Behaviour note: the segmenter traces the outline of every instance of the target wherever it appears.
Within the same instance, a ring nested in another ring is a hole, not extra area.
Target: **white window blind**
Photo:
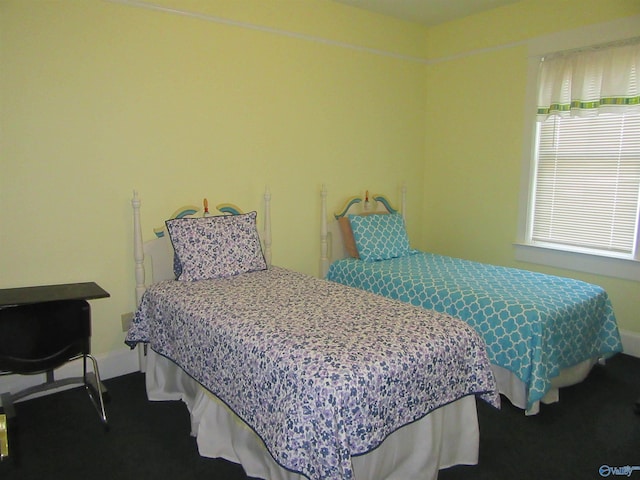
[[[537,170],[536,175],[532,241],[592,249],[633,256],[637,235],[640,199],[640,114],[636,112],[621,114],[602,114],[591,117],[568,117],[552,116],[538,126]]]
[[[538,95],[536,150],[532,205],[529,211],[530,217],[529,243],[536,245],[541,244],[568,250],[587,250],[609,255],[635,258],[638,253],[637,241],[640,206],[640,45],[636,39],[622,45],[551,56],[541,62]]]

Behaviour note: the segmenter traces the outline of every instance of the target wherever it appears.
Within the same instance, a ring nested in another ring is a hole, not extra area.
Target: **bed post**
[[[270,191],[268,187],[266,187],[264,197],[265,218],[264,229],[264,248],[265,260],[268,266],[271,266],[271,242],[272,244],[271,235],[271,228],[270,207],[271,195]]]
[[[328,268],[329,261],[328,256],[328,243],[327,239],[328,235],[327,220],[327,211],[326,200],[327,192],[326,187],[323,183],[321,191],[321,236],[320,240],[321,246],[321,278],[325,278]]]
[[[134,191],[131,203],[133,208],[134,230],[134,253],[135,267],[136,289],[136,305],[139,305],[143,294],[145,290],[144,252],[143,249],[141,224],[140,221],[140,207],[141,203],[139,199],[137,191]]]
[[[139,199],[137,191],[134,190],[131,203],[133,208],[134,228],[134,254],[135,266],[136,288],[136,306],[139,306],[143,294],[146,288],[145,283],[144,255],[140,217],[140,207],[141,203]],[[146,344],[137,346],[138,352],[139,368],[141,372],[146,372]]]

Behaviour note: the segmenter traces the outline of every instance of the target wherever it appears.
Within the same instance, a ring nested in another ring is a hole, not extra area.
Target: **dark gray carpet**
[[[51,479],[164,479],[171,480],[194,479],[247,479],[241,467],[225,461],[199,457],[194,439],[190,437],[189,415],[181,402],[147,402],[142,374],[132,374],[105,381],[111,400],[107,406],[110,428],[106,433],[83,389],[71,390],[17,404],[16,455],[0,463],[0,479],[40,480]],[[491,479],[547,479],[580,480],[604,478],[598,473],[601,466],[640,466],[640,416],[633,412],[634,403],[640,396],[640,359],[618,354],[603,367],[597,366],[584,383],[561,390],[561,402],[553,405],[543,405],[540,416],[528,417],[505,402],[499,412],[480,401],[478,407],[481,437],[479,466],[457,466],[441,472],[440,480]],[[632,471],[630,478],[640,478],[640,471]]]
[[[596,366],[585,381],[578,385],[561,389],[559,403],[548,405],[542,405],[540,415],[527,417],[503,399],[503,407],[498,411],[479,401],[478,407],[480,428],[480,457],[478,466],[459,466],[440,472],[440,480],[537,479],[587,480],[603,478],[598,471],[601,466],[640,466],[640,415],[635,414],[634,405],[640,394],[640,359],[624,355],[618,355],[608,361],[606,366]],[[640,479],[640,471],[634,472],[631,477]]]

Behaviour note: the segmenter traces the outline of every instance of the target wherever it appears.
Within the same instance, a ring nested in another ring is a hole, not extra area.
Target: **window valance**
[[[540,63],[537,117],[538,121],[545,121],[551,114],[563,117],[574,116],[594,116],[600,113],[625,112],[640,109],[640,36],[618,45],[561,54],[545,57]]]

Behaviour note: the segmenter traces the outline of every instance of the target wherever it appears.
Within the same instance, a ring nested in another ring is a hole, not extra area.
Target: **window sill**
[[[579,252],[568,251],[546,247],[515,243],[515,258],[520,261],[595,274],[635,281],[640,281],[640,261],[632,259],[611,257]]]

